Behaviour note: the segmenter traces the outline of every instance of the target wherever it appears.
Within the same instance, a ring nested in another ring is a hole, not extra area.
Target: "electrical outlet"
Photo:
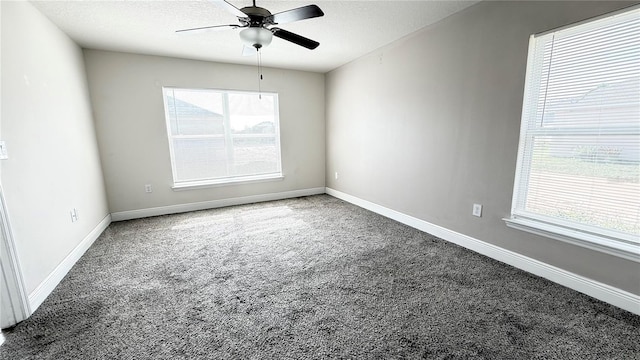
[[[482,205],[480,204],[473,204],[472,216],[473,215],[479,217],[481,217],[482,213]]]
[[[335,178],[337,181],[338,177],[339,177],[338,172],[335,172]]]
[[[147,193],[151,193],[153,192],[152,187],[152,185],[150,184],[145,184],[145,192]]]

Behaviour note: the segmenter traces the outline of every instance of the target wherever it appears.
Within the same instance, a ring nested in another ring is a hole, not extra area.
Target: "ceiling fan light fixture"
[[[244,29],[240,31],[239,35],[242,41],[247,45],[258,49],[267,46],[271,43],[273,36],[271,31],[262,27],[250,27]]]

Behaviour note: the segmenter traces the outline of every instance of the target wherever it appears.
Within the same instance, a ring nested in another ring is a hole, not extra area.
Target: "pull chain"
[[[263,78],[262,71],[261,57],[261,53],[258,48],[257,50],[257,54],[258,68],[258,85],[259,95],[259,99],[261,99],[261,82]]]

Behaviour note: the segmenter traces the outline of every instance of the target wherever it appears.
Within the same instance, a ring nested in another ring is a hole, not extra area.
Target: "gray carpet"
[[[33,316],[5,333],[7,340],[0,350],[1,359],[453,359],[640,359],[640,317],[331,197],[324,195],[113,223],[108,228]]]

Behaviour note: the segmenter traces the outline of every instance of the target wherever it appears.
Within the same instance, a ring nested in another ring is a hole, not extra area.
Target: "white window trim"
[[[520,191],[520,179],[527,174],[522,174],[522,168],[520,164],[524,161],[525,149],[525,141],[530,132],[525,131],[528,125],[526,121],[521,121],[521,125],[516,168],[512,201],[511,217],[503,219],[508,227],[568,243],[619,257],[636,262],[640,262],[640,239],[631,235],[609,232],[603,229],[598,229],[596,233],[585,230],[579,230],[544,221],[542,216],[524,214],[516,209],[517,205],[517,195]],[[531,97],[529,82],[533,80],[531,75],[533,71],[533,60],[535,43],[533,39],[538,36],[596,20],[603,17],[615,16],[638,7],[633,6],[613,13],[590,19],[535,35],[531,35],[529,44],[522,112],[521,119],[525,118],[529,109],[525,101]],[[554,223],[562,223],[555,218]]]
[[[175,183],[171,188],[175,191],[179,191],[199,189],[234,185],[254,183],[276,181],[284,180],[284,175],[280,174],[267,174],[265,175],[258,175],[239,177],[227,178],[212,180],[195,181]]]
[[[631,242],[622,241],[618,239],[614,240],[610,238],[597,234],[579,231],[536,220],[516,216],[503,219],[509,227],[519,230],[561,241],[619,257],[637,262],[640,262],[640,253],[638,245]]]

